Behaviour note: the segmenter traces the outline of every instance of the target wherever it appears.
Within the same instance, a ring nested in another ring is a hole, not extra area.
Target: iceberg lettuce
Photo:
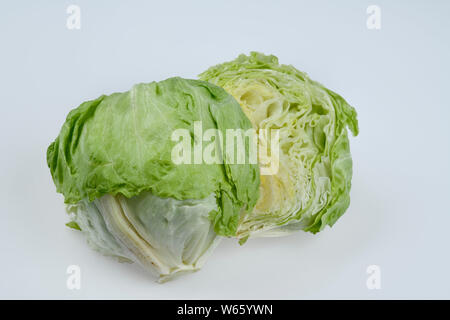
[[[261,195],[254,209],[241,217],[237,235],[243,243],[249,236],[279,236],[301,229],[315,233],[322,230],[327,225],[332,226],[348,207],[350,202],[349,194],[351,185],[352,165],[347,129],[348,127],[354,136],[358,134],[357,112],[339,95],[323,86],[292,66],[279,64],[277,57],[253,52],[249,56],[241,55],[233,61],[214,66],[198,76],[201,79],[222,87],[237,100],[257,131],[268,129],[279,130],[278,170],[276,174],[268,175],[261,175],[260,191]],[[259,157],[260,164],[267,161],[260,152]]]
[[[85,102],[69,113],[59,135],[47,150],[47,162],[58,192],[62,193],[73,221],[68,225],[82,230],[91,246],[103,254],[116,257],[123,261],[137,262],[164,280],[185,272],[198,270],[221,236],[235,236],[240,216],[254,207],[259,196],[259,168],[257,164],[234,164],[225,156],[221,164],[189,163],[174,164],[172,153],[176,143],[171,137],[175,130],[184,129],[194,136],[194,122],[200,123],[203,130],[213,129],[223,133],[229,129],[251,129],[252,125],[234,98],[221,88],[203,81],[171,78],[163,81],[135,85],[130,91],[101,96],[97,99]]]

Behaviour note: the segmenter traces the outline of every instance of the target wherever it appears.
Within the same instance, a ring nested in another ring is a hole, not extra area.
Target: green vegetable
[[[352,173],[352,164],[347,133],[348,127],[354,135],[358,135],[358,125],[355,110],[340,96],[291,66],[279,64],[275,56],[252,52],[249,56],[241,55],[235,60],[215,66],[200,75],[201,79],[222,87],[237,99],[245,113],[251,121],[255,129],[279,129],[279,169],[275,175],[261,175],[261,196],[254,209],[241,218],[237,236],[243,241],[250,236],[272,236],[281,235],[301,229],[315,233],[322,230],[327,225],[332,226],[348,207]],[[266,161],[260,154],[260,164]]]
[[[73,229],[81,231],[81,229],[79,225],[74,221],[69,221],[71,222],[66,223],[66,226]]]
[[[340,96],[291,66],[279,64],[275,56],[252,52],[249,56],[241,55],[233,61],[214,66],[199,76],[202,81],[172,78],[159,82],[135,85],[130,91],[105,95],[84,103],[69,113],[59,135],[47,150],[47,160],[57,191],[63,194],[71,220],[66,226],[82,232],[93,249],[124,262],[137,262],[164,282],[184,273],[199,270],[223,236],[236,237],[242,244],[250,237],[283,235],[299,230],[318,232],[334,224],[349,206],[352,169],[348,132],[358,135],[357,112]],[[251,161],[256,158],[253,131],[257,133],[257,164]],[[228,135],[230,130],[238,130],[237,134]]]
[[[73,220],[86,235],[90,244],[100,252],[126,260],[139,262],[165,279],[178,273],[199,268],[205,256],[215,244],[217,235],[232,236],[236,234],[239,218],[254,207],[258,198],[259,178],[258,164],[235,164],[224,155],[222,163],[207,164],[203,163],[175,164],[172,158],[172,152],[177,143],[171,138],[175,130],[186,129],[195,139],[194,122],[199,121],[203,130],[216,129],[225,135],[227,129],[251,129],[252,125],[235,100],[221,88],[203,81],[171,78],[164,81],[135,85],[130,91],[101,96],[97,99],[85,102],[70,112],[59,135],[47,150],[47,160],[57,191],[63,194]]]

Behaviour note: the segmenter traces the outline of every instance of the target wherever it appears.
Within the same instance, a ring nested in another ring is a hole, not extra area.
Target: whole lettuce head
[[[312,80],[304,73],[291,66],[279,64],[275,56],[252,52],[249,56],[241,55],[235,60],[212,67],[200,75],[201,79],[222,87],[236,99],[256,129],[279,130],[278,171],[271,175],[261,175],[260,198],[254,209],[241,218],[237,236],[243,241],[250,236],[277,236],[301,229],[315,233],[322,230],[326,225],[332,226],[348,207],[350,202],[349,194],[351,185],[352,167],[347,128],[355,135],[359,134],[355,110],[341,96]],[[266,162],[265,156],[259,153],[260,164]]]
[[[73,221],[68,225],[82,230],[92,247],[104,254],[117,257],[121,260],[138,262],[164,280],[170,279],[173,275],[200,268],[207,255],[217,243],[218,236],[235,236],[240,216],[253,208],[258,198],[259,178],[258,164],[234,164],[225,157],[221,163],[174,163],[172,155],[176,142],[172,136],[175,130],[185,129],[194,137],[194,122],[200,121],[203,131],[213,129],[224,133],[228,129],[251,129],[252,125],[234,98],[217,86],[203,81],[171,78],[164,81],[135,85],[130,91],[101,96],[97,99],[85,102],[69,113],[59,135],[47,150],[47,160],[57,191],[63,194]]]

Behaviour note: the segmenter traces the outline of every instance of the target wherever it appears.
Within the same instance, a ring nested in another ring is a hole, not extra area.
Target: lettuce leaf
[[[115,196],[105,195],[91,202],[84,200],[75,205],[70,205],[68,210],[73,222],[80,226],[87,239],[88,244],[95,250],[107,256],[111,256],[122,262],[136,262],[157,277],[159,282],[165,282],[186,273],[197,271],[202,267],[208,257],[221,240],[214,231],[213,226],[209,218],[209,211],[218,210],[214,193],[201,200],[178,200],[171,198],[161,198],[148,192],[143,192],[139,195],[129,198],[119,195]]]

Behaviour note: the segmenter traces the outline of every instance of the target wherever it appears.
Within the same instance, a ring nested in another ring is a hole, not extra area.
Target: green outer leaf
[[[66,223],[66,226],[73,229],[81,231],[81,229],[79,225],[75,222],[73,221],[69,221],[71,222]]]
[[[177,142],[171,141],[172,132],[176,129],[188,129],[193,136],[193,121],[202,121],[203,132],[208,129],[219,129],[225,137],[225,129],[248,129],[252,127],[251,123],[232,96],[228,94],[221,88],[203,81],[171,78],[157,83],[137,84],[130,91],[101,96],[97,99],[85,102],[69,113],[59,135],[47,150],[47,162],[58,192],[64,195],[66,203],[73,204],[85,198],[92,201],[106,194],[121,194],[129,198],[147,190],[160,197],[171,197],[179,200],[190,199],[202,199],[215,192],[217,196],[219,210],[212,217],[215,223],[215,231],[220,235],[235,235],[241,209],[251,209],[258,199],[259,167],[254,164],[229,164],[225,158],[223,164],[174,164],[171,159],[172,148]]]
[[[330,90],[326,89],[332,99],[333,105],[336,110],[336,114],[338,119],[335,132],[337,138],[331,149],[331,189],[332,193],[331,198],[332,200],[322,212],[318,214],[313,224],[308,226],[303,230],[315,233],[321,231],[326,225],[333,226],[336,221],[341,217],[350,205],[350,193],[352,173],[352,161],[346,127],[347,125],[355,137],[359,131],[356,111],[351,107],[347,103],[342,97]]]

